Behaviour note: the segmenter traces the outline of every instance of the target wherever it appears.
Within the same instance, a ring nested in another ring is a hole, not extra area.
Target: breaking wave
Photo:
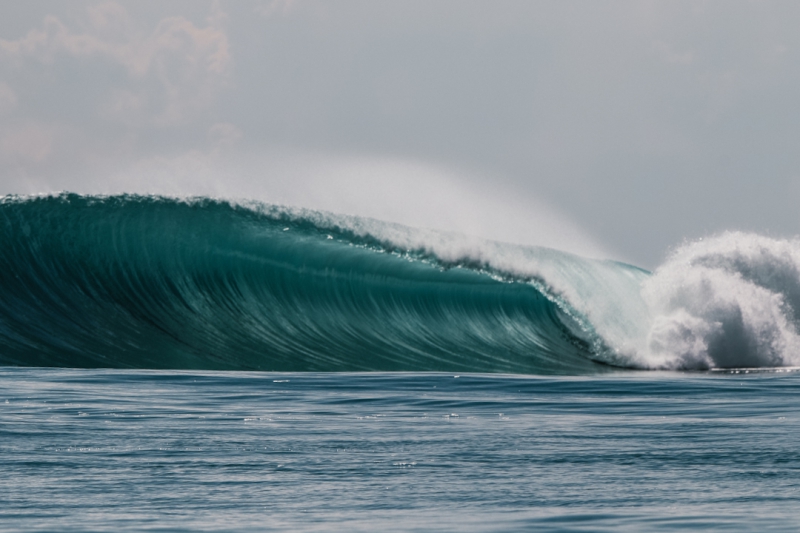
[[[0,203],[0,364],[29,366],[271,370],[276,371],[434,371],[540,373],[588,373],[620,367],[690,369],[795,365],[800,359],[800,244],[734,232],[683,246],[653,273],[619,262],[588,259],[550,249],[505,244],[360,218],[254,203],[236,203],[206,198],[181,199],[127,195],[105,197],[64,194],[40,197],[5,197]]]

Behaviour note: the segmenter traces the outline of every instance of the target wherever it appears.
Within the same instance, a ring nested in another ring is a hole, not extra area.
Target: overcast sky
[[[333,0],[72,2],[27,0],[0,5],[0,194],[23,194],[67,190],[90,193],[134,192],[241,197],[340,211],[615,258],[654,268],[674,244],[730,228],[787,236],[800,233],[800,4],[795,1],[605,1]]]

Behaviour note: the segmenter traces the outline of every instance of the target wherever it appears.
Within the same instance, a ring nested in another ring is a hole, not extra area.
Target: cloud
[[[101,116],[130,124],[132,116],[141,116],[144,102],[150,104],[150,118],[159,125],[167,125],[181,121],[191,110],[204,108],[212,103],[214,96],[225,83],[230,70],[231,57],[227,35],[222,27],[224,14],[217,10],[207,19],[207,27],[199,27],[189,20],[179,16],[165,17],[149,32],[143,31],[125,8],[115,2],[108,2],[88,8],[83,31],[75,31],[53,15],[46,16],[41,27],[33,29],[17,40],[0,40],[0,56],[18,67],[30,60],[52,65],[62,57],[101,59],[123,67],[128,74],[130,87],[114,92],[100,107]]]

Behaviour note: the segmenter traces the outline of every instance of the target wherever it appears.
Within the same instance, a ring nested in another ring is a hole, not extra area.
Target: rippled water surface
[[[159,531],[236,530],[556,531],[795,530],[800,518],[800,375],[793,372],[704,374],[622,373],[591,377],[540,377],[414,373],[317,374],[23,369],[0,367],[0,530],[35,531],[155,530]]]

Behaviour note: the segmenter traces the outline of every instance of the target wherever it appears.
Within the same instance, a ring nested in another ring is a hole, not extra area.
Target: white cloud
[[[130,115],[142,113],[141,102],[160,102],[160,107],[150,110],[152,119],[158,124],[167,125],[182,120],[191,110],[204,108],[212,103],[214,96],[224,84],[230,69],[231,59],[227,35],[220,25],[225,16],[217,10],[208,18],[206,27],[199,27],[184,17],[176,16],[162,18],[153,30],[143,33],[123,6],[115,2],[107,2],[87,9],[85,31],[74,31],[52,14],[45,17],[42,27],[33,29],[17,40],[0,40],[0,56],[20,67],[27,60],[35,60],[45,64],[53,64],[62,55],[81,58],[99,58],[123,66],[137,90],[126,89],[118,91],[101,104],[101,116],[117,119],[130,124]],[[152,82],[156,84],[158,95],[146,94],[153,91]]]

